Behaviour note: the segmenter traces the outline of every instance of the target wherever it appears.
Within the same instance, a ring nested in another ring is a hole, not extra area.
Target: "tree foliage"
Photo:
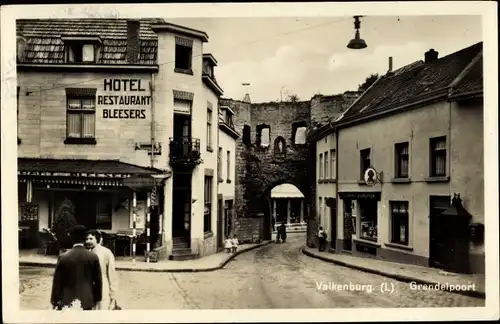
[[[78,225],[78,223],[75,217],[75,207],[71,201],[66,197],[59,208],[56,214],[56,217],[52,225],[51,231],[56,237],[61,247],[67,247],[69,244],[69,231],[73,226]]]
[[[289,94],[287,97],[287,101],[292,102],[298,102],[300,100],[297,94]]]
[[[359,85],[358,86],[358,91],[366,91],[378,78],[380,76],[376,73],[374,73],[367,77],[363,83]]]

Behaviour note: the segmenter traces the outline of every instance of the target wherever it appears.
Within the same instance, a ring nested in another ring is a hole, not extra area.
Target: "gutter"
[[[360,118],[353,119],[338,123],[336,123],[335,127],[338,128],[349,126],[358,122],[365,121],[368,119],[372,119],[386,115],[399,110],[406,109],[410,108],[414,106],[418,106],[420,104],[430,102],[437,99],[442,99],[446,98],[446,94],[441,93],[432,97],[428,97],[424,99],[404,105],[397,106],[394,108],[388,110],[384,110],[380,112],[373,114],[367,115]]]
[[[456,101],[468,99],[482,98],[484,96],[483,91],[484,90],[477,90],[476,91],[472,91],[456,94],[454,95],[450,95],[448,99],[450,101]]]

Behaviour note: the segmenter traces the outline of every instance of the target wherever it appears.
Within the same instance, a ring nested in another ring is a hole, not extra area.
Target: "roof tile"
[[[104,60],[98,63],[105,64],[126,64],[127,38],[127,19],[61,19],[43,20],[29,19],[27,20],[17,20],[16,26],[17,34],[21,35],[27,39],[26,53],[24,63],[40,63],[40,59],[47,59],[46,63],[64,63],[64,44],[60,37],[64,36],[96,36],[100,37],[102,41],[101,54],[99,57]],[[138,64],[157,64],[157,51],[158,43],[156,34],[151,28],[151,22],[162,19],[141,19],[139,33],[141,53],[149,53],[152,54],[144,58],[140,57]],[[107,53],[112,53],[110,57],[106,56]],[[122,53],[119,55],[114,55],[114,53]]]
[[[423,63],[420,61],[413,63],[393,72],[383,76],[368,90],[361,96],[357,102],[347,110],[341,121],[354,120],[358,118],[407,104],[410,104],[431,96],[437,93],[447,94],[448,88],[453,81],[469,64],[482,49],[482,42],[476,44],[441,58],[435,62],[431,63]]]

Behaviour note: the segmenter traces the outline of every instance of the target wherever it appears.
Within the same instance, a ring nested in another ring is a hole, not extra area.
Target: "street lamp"
[[[354,39],[351,39],[347,46],[348,48],[353,49],[363,49],[367,47],[365,40],[361,39],[360,36],[359,30],[360,26],[360,22],[359,18],[363,16],[354,16],[354,26],[356,30]]]

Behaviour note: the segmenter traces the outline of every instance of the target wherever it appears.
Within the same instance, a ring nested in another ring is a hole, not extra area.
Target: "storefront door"
[[[355,227],[353,223],[352,206],[352,200],[348,199],[344,199],[343,202],[344,217],[343,220],[343,232],[344,236],[343,243],[343,250],[350,251],[352,251],[352,236],[355,232]]]

